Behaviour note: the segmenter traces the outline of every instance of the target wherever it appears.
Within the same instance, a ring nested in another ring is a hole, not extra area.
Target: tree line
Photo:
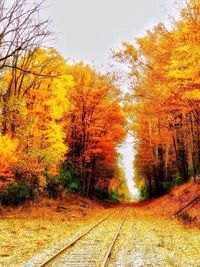
[[[129,93],[124,97],[122,106],[122,95],[116,81],[117,75],[101,73],[96,69],[82,62],[70,64],[52,47],[48,45],[52,37],[49,20],[42,19],[40,13],[44,6],[44,1],[31,3],[25,0],[16,0],[9,7],[4,0],[0,0],[0,164],[0,198],[3,203],[15,203],[41,192],[56,197],[67,191],[80,191],[88,196],[95,195],[102,198],[111,198],[117,201],[127,197],[128,191],[123,171],[119,165],[118,146],[123,142],[128,130],[135,136],[135,144],[136,156],[134,162],[136,184],[140,189],[142,198],[158,196],[165,192],[171,187],[187,181],[191,176],[196,182],[200,171],[200,77],[199,73],[200,61],[200,4],[198,0],[184,1],[178,20],[173,19],[170,30],[161,23],[152,29],[147,31],[144,37],[138,38],[132,43],[124,42],[122,48],[113,54],[114,58],[128,68],[128,72],[125,76],[125,82],[129,84]]]
[[[118,156],[117,147],[123,140],[125,136],[124,128],[126,119],[122,111],[120,90],[114,85],[114,81],[110,75],[101,73],[94,68],[81,62],[72,64],[68,64],[64,58],[53,48],[47,46],[52,36],[48,20],[43,20],[40,15],[41,9],[43,9],[44,1],[31,3],[25,0],[15,0],[11,6],[7,6],[5,0],[0,0],[0,10],[1,14],[0,25],[0,153],[0,189],[1,200],[6,203],[18,201],[11,196],[19,194],[21,199],[26,197],[30,194],[47,190],[50,195],[55,197],[64,190],[80,191],[89,196],[95,194],[104,198],[112,197],[118,200],[125,197],[128,193],[123,172],[118,166]]]
[[[136,171],[136,182],[144,198],[160,195],[172,186],[185,182],[192,176],[195,182],[200,172],[200,77],[200,2],[197,0],[190,0],[183,3],[178,19],[173,19],[170,29],[167,28],[161,23],[152,29],[147,31],[144,37],[137,38],[134,43],[124,42],[122,48],[114,53],[113,57],[119,62],[128,66],[128,72],[127,76],[129,81],[130,91],[125,98],[125,111],[131,120],[130,125],[130,130],[135,137],[135,144],[136,156],[134,162],[134,167]]]

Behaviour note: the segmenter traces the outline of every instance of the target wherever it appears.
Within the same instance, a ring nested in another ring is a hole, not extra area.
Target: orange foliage
[[[172,185],[178,181],[187,181],[192,174],[195,178],[200,171],[200,158],[199,153],[200,145],[200,115],[199,111],[200,105],[200,80],[199,76],[200,62],[200,2],[196,0],[189,0],[187,5],[181,12],[181,19],[174,23],[172,31],[167,30],[163,24],[160,24],[151,31],[147,31],[145,36],[136,40],[137,46],[125,42],[123,49],[114,55],[120,62],[128,64],[132,87],[130,92],[126,97],[126,110],[132,121],[131,129],[136,137],[136,143],[135,147],[137,152],[134,164],[136,169],[136,175],[138,180],[138,184],[146,186],[149,190],[151,195],[159,195],[165,190],[167,185]],[[145,182],[140,183],[141,179]]]
[[[12,169],[14,164],[16,163],[17,159],[16,155],[16,151],[18,143],[16,140],[10,140],[12,139],[8,136],[4,136],[0,135],[0,188],[5,186],[8,183],[14,181],[14,177]]]
[[[121,142],[125,135],[123,128],[125,121],[121,108],[119,104],[120,98],[119,99],[120,93],[118,89],[114,87],[112,81],[105,75],[98,73],[89,66],[88,65],[84,66],[81,62],[69,68],[69,73],[74,77],[74,84],[69,94],[69,99],[71,106],[70,112],[66,114],[66,132],[68,133],[67,144],[69,147],[69,152],[68,157],[70,157],[78,168],[80,175],[80,180],[85,190],[88,193],[92,191],[95,183],[93,179],[98,180],[98,175],[104,175],[102,174],[98,174],[98,167],[105,163],[112,165],[117,155],[116,150],[117,145]]]

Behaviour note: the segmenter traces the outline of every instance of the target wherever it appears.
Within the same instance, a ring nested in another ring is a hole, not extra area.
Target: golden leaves
[[[16,155],[16,150],[18,145],[18,141],[15,139],[12,140],[9,135],[2,136],[0,133],[0,188],[6,185],[8,182],[12,182],[13,180],[14,175],[13,174],[13,167],[15,163],[16,163],[18,159]]]
[[[130,125],[129,129],[132,131],[136,139],[135,148],[137,152],[135,160],[135,164],[136,174],[143,182],[138,182],[139,185],[144,183],[154,192],[161,193],[163,181],[173,180],[173,172],[181,173],[182,179],[188,179],[189,172],[181,170],[180,164],[190,167],[195,170],[199,168],[199,160],[197,155],[198,151],[197,143],[199,139],[199,115],[200,85],[200,22],[199,18],[200,2],[196,0],[190,0],[182,11],[182,16],[178,21],[174,21],[173,26],[171,30],[167,30],[164,25],[160,24],[152,30],[147,32],[145,36],[141,38],[137,38],[135,47],[129,43],[125,43],[121,50],[115,55],[120,62],[125,63],[128,70],[129,83],[132,87],[125,100],[125,111],[129,119]],[[179,158],[179,153],[184,153],[184,158]]]

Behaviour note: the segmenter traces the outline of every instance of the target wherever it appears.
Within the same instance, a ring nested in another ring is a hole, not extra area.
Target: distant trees
[[[181,20],[174,22],[172,31],[167,30],[164,25],[160,24],[151,31],[147,31],[146,36],[142,38],[138,38],[135,46],[128,43],[123,43],[123,49],[114,55],[120,62],[127,64],[130,68],[129,76],[133,85],[131,91],[126,98],[126,109],[132,119],[131,129],[136,138],[136,143],[135,148],[137,152],[134,164],[136,171],[139,186],[145,186],[151,196],[159,195],[168,188],[173,185],[188,180],[189,177],[193,176],[195,180],[200,171],[200,82],[199,78],[200,58],[200,2],[196,0],[191,0],[186,3],[186,7],[181,10]]]

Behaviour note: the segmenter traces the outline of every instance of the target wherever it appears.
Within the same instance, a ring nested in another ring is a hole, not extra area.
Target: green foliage
[[[163,181],[162,184],[162,186],[163,192],[167,192],[171,189],[169,188],[172,188],[183,183],[183,180],[179,172],[178,172],[172,176],[172,180],[167,181]]]
[[[106,190],[102,190],[102,188],[96,187],[95,190],[94,194],[97,198],[105,200],[106,202],[115,203],[119,203],[121,199],[120,198],[119,194],[115,189],[109,190],[111,191]]]
[[[148,187],[144,186],[143,186],[140,191],[140,200],[142,201],[146,200],[150,198],[150,192]]]
[[[21,183],[13,184],[8,184],[8,186],[4,189],[2,193],[0,193],[1,204],[4,205],[18,205],[23,203],[28,199],[34,196],[34,191],[28,184],[24,182],[19,182]]]
[[[163,181],[162,184],[162,188],[163,192],[168,192],[171,187],[173,187],[173,185],[172,181]]]
[[[96,197],[100,199],[105,199],[103,200],[108,199],[108,192],[104,190],[100,189],[102,188],[96,187],[94,193],[95,197]]]
[[[58,179],[60,180],[64,187],[66,189],[71,192],[74,192],[81,191],[81,187],[79,181],[78,182],[77,177],[73,164],[69,161],[65,161],[61,166],[59,175]]]
[[[56,198],[60,195],[63,190],[63,187],[61,182],[56,175],[56,177],[55,177],[48,175],[46,177],[47,182],[46,189],[48,196],[52,198]]]
[[[191,177],[192,177],[194,173],[193,172],[193,167],[194,166],[190,165],[188,167],[188,176]]]
[[[183,180],[179,172],[177,172],[173,177],[172,182],[172,186],[176,186],[182,184],[183,182]]]
[[[113,189],[108,193],[108,200],[109,200],[113,203],[119,203],[120,201],[120,197],[117,191]]]
[[[63,163],[62,163],[59,174],[56,176],[50,176],[48,173],[46,176],[47,182],[46,189],[49,196],[53,198],[57,198],[63,191],[75,192],[79,192],[81,191],[81,187],[79,182],[76,177],[76,173],[73,166],[71,162],[67,161]]]
[[[81,190],[80,183],[77,181],[71,181],[68,185],[68,186],[67,188],[69,192],[80,192]]]

